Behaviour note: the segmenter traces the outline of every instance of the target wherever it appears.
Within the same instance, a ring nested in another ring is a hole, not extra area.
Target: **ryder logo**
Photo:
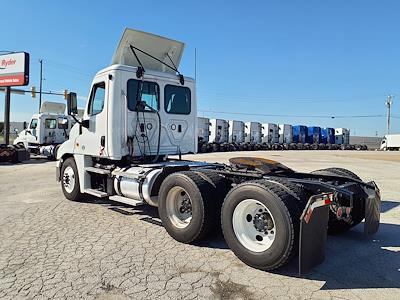
[[[15,65],[16,64],[16,60],[14,59],[9,59],[7,60],[3,59],[2,61],[1,59],[0,69],[6,69],[7,66]]]

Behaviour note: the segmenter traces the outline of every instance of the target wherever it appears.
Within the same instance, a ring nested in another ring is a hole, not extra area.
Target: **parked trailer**
[[[19,133],[17,138],[14,141],[14,145],[23,145],[30,153],[43,155],[52,158],[56,158],[56,153],[57,145],[59,145],[68,139],[69,133],[72,127],[77,122],[72,118],[64,113],[66,106],[64,103],[50,102],[46,101],[42,103],[39,113],[33,115],[29,123],[29,126]],[[82,117],[77,115],[77,118]]]
[[[262,140],[261,125],[261,123],[257,122],[246,122],[245,125],[245,141],[249,143],[257,144],[261,144]]]
[[[381,143],[380,150],[387,150],[391,151],[396,150],[400,150],[400,134],[388,134],[390,135],[385,135],[384,138]]]
[[[272,144],[279,143],[279,129],[277,124],[269,123],[266,123],[262,124],[262,142]]]
[[[220,225],[226,241],[237,257],[250,266],[264,270],[273,270],[285,264],[298,253],[300,274],[323,262],[327,230],[336,233],[347,231],[365,218],[364,229],[367,234],[373,234],[379,229],[380,203],[379,189],[374,182],[364,182],[352,172],[338,168],[331,168],[308,173],[297,172],[275,161],[256,158],[232,158],[229,165],[222,164],[168,159],[168,155],[178,155],[197,151],[197,140],[196,124],[197,105],[194,80],[181,75],[164,61],[171,61],[171,65],[178,67],[184,47],[180,42],[134,30],[126,29],[110,66],[97,73],[93,81],[83,119],[70,130],[70,138],[59,147],[56,175],[66,199],[80,202],[87,194],[135,206],[146,204],[157,207],[163,225],[172,238],[184,243],[191,243],[206,237]],[[68,93],[68,112],[73,116],[76,112],[76,94]]]

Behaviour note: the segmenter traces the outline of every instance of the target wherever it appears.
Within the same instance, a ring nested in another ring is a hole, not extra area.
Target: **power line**
[[[338,116],[332,115],[301,115],[279,114],[271,114],[253,113],[231,112],[222,111],[206,110],[199,110],[197,111],[208,113],[216,113],[220,114],[239,115],[255,116],[276,117],[286,117],[307,118],[328,118],[332,119],[339,118],[375,118],[384,117],[384,115],[336,115]]]

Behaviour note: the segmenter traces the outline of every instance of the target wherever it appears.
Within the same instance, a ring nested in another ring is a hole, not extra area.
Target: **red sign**
[[[19,53],[13,53],[4,55],[0,55],[0,87],[9,86],[21,86],[28,85],[29,81],[29,54],[24,52]]]

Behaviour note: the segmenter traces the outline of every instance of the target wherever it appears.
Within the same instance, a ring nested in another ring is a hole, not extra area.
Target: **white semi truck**
[[[58,148],[56,175],[66,199],[80,202],[87,194],[135,206],[145,204],[157,207],[163,225],[172,238],[184,243],[190,243],[203,238],[221,226],[227,244],[240,259],[250,266],[264,270],[277,269],[299,253],[299,272],[303,273],[323,261],[327,230],[336,233],[348,230],[365,219],[364,231],[370,235],[378,230],[380,202],[379,190],[374,182],[363,183],[354,173],[344,169],[331,168],[308,173],[297,172],[275,161],[256,158],[232,158],[229,165],[181,160],[181,154],[197,152],[197,108],[195,80],[180,75],[178,69],[184,47],[184,43],[134,30],[126,29],[114,55],[111,66],[99,71],[93,80],[83,118],[71,129],[69,139]],[[75,93],[69,93],[68,98],[68,112],[73,116],[77,113]],[[179,159],[170,159],[169,155],[179,155]]]
[[[245,140],[247,143],[260,144],[262,141],[262,134],[261,123],[257,122],[246,122],[245,125]]]
[[[229,127],[229,135],[228,142],[231,143],[235,143],[240,144],[244,142],[245,140],[245,126],[244,122],[235,120],[230,120],[228,121]]]
[[[400,134],[387,134],[389,135],[385,135],[381,143],[380,150],[387,150],[391,151],[396,150],[400,150]]]
[[[46,101],[42,103],[39,113],[33,115],[27,128],[18,133],[17,137],[14,141],[14,145],[22,145],[31,153],[43,155],[49,157],[55,158],[56,154],[55,153],[56,147],[68,139],[70,130],[76,122],[72,117],[65,114],[66,105],[64,103],[50,102]],[[79,111],[76,118],[80,118]]]

